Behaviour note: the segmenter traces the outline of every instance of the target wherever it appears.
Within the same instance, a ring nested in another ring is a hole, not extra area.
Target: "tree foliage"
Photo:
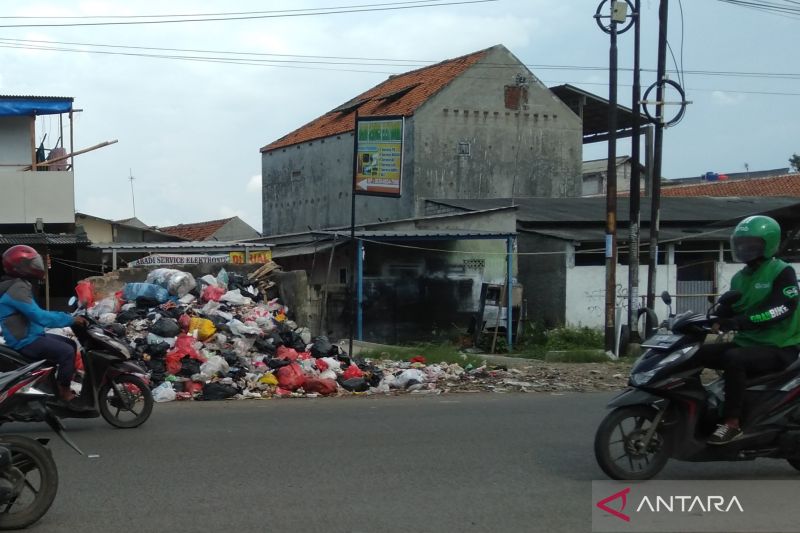
[[[794,153],[788,160],[791,166],[791,169],[796,172],[800,172],[800,156],[796,153]]]

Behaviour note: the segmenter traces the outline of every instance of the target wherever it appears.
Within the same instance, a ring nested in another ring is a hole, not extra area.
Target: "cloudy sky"
[[[120,143],[76,158],[76,208],[83,212],[112,219],[132,216],[129,169],[134,173],[137,217],[155,226],[239,215],[256,228],[261,229],[259,148],[385,79],[389,75],[503,43],[548,86],[568,82],[603,96],[607,95],[608,37],[598,29],[592,17],[597,1],[510,0],[409,9],[171,24],[52,26],[70,23],[150,21],[129,16],[206,14],[331,8],[369,4],[396,7],[397,0],[174,0],[162,2],[2,0],[0,14],[0,94],[71,95],[82,112],[75,119],[76,149],[117,138]],[[785,167],[792,152],[800,152],[800,66],[796,57],[800,42],[800,16],[769,14],[716,0],[683,0],[683,24],[677,0],[671,0],[669,38],[679,67],[682,61],[687,98],[693,102],[684,120],[665,135],[664,176],[695,176],[709,170],[727,172]],[[643,0],[643,68],[656,68],[658,0]],[[620,36],[620,67],[630,67],[633,33]],[[43,117],[37,123],[38,132],[53,140],[58,136],[58,119]],[[620,100],[630,102],[630,72],[621,72]],[[603,144],[585,148],[584,159],[604,157]],[[655,80],[652,72],[642,74],[645,88]],[[627,153],[630,146],[622,142],[619,151]],[[118,16],[112,20],[86,17]]]

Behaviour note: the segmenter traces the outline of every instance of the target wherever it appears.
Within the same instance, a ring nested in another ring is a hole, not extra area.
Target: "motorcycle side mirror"
[[[670,306],[672,302],[672,300],[671,296],[668,291],[663,291],[660,296],[662,301],[665,305]]]
[[[742,293],[738,291],[732,290],[724,293],[720,296],[717,303],[720,305],[729,306],[736,302],[742,297]]]

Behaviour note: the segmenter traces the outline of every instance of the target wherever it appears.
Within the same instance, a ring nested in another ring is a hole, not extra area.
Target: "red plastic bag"
[[[287,390],[294,391],[303,386],[306,379],[301,367],[295,363],[279,368],[276,372],[279,384],[279,387]]]
[[[75,288],[75,292],[79,303],[87,309],[93,307],[95,303],[95,298],[93,288],[90,282],[85,280],[78,282]]]
[[[223,288],[210,285],[207,285],[203,290],[201,294],[201,299],[206,302],[211,301],[219,302],[221,298],[227,291]]]
[[[328,395],[335,394],[338,390],[336,381],[333,379],[325,379],[307,378],[303,386],[304,390],[308,393],[316,393],[327,396]]]
[[[178,374],[181,369],[181,360],[187,356],[198,360],[201,362],[206,362],[206,358],[199,354],[195,349],[193,345],[195,339],[187,334],[182,334],[177,337],[174,348],[168,353],[165,359],[167,372],[174,375]]]
[[[308,352],[300,352],[298,355],[298,360],[309,360],[313,358],[313,356]]]
[[[363,377],[363,373],[357,365],[351,364],[344,372],[342,378],[345,381],[349,379]]]
[[[292,348],[287,347],[282,345],[277,348],[275,357],[278,359],[284,359],[292,361],[296,361],[299,356],[298,352]]]
[[[317,358],[315,364],[317,369],[321,372],[328,370],[329,366],[322,358]]]
[[[418,356],[412,357],[410,360],[411,363],[420,363],[425,364],[427,359],[423,356],[419,355]]]
[[[84,367],[82,357],[80,351],[76,351],[75,356],[74,363],[74,367],[76,371],[83,371]]]

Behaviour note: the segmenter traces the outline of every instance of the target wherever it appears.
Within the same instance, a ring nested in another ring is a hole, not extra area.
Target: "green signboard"
[[[359,117],[356,127],[357,131],[355,146],[354,177],[354,194],[389,196],[400,196],[401,191],[403,141],[404,122],[402,117]]]

